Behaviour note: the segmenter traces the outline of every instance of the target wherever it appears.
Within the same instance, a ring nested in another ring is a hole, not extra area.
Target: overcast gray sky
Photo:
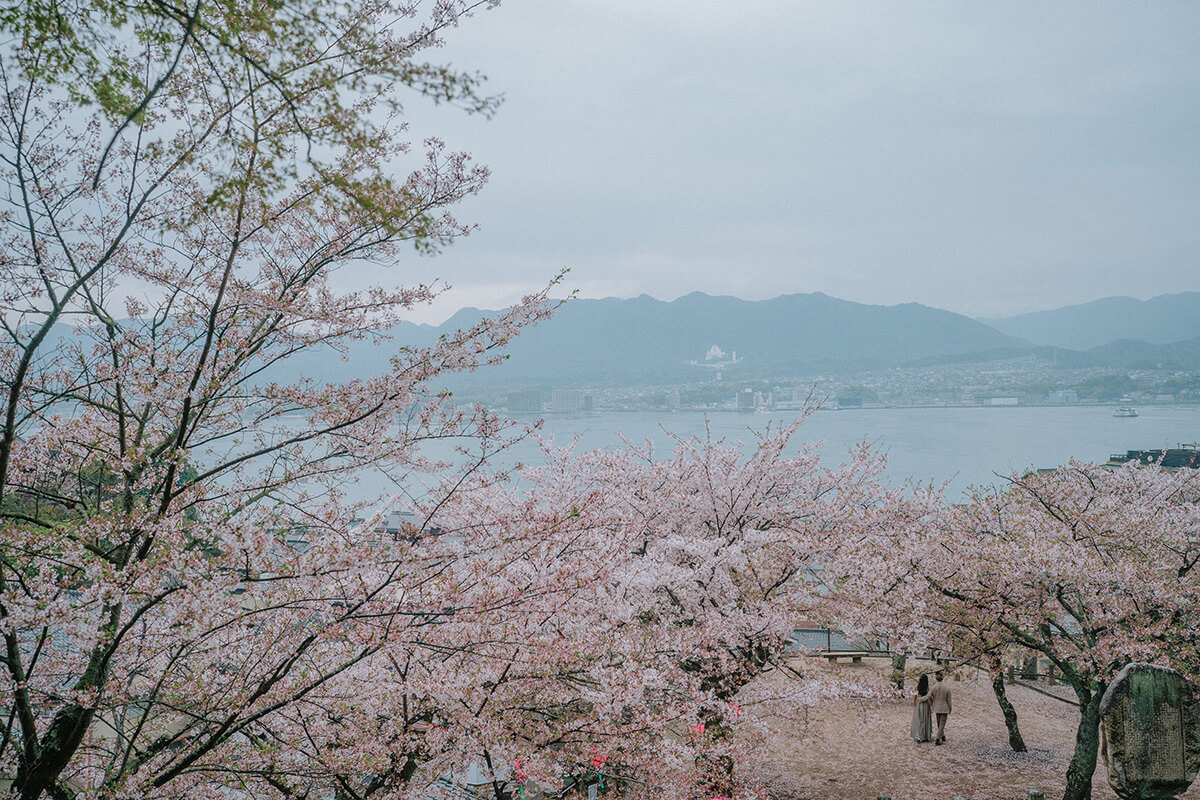
[[[410,103],[416,133],[436,133],[493,168],[492,182],[459,215],[481,229],[434,259],[411,262],[414,278],[442,277],[457,288],[424,318],[438,320],[460,305],[499,308],[569,266],[568,286],[588,297],[650,295],[665,301],[696,290],[753,299],[814,290],[857,302],[888,304],[914,301],[975,316],[1002,316],[1124,294],[1140,298],[1200,288],[1200,4],[1194,0],[1143,2],[943,1],[887,2],[783,0],[509,0],[463,24],[436,58],[485,73],[507,100],[491,121]]]

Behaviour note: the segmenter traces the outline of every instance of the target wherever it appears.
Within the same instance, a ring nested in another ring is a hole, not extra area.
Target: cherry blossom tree
[[[945,630],[936,622],[931,604],[937,599],[929,592],[919,568],[930,526],[935,524],[943,507],[942,487],[913,485],[891,488],[865,510],[864,523],[845,530],[831,542],[833,556],[826,563],[822,578],[825,589],[822,599],[821,617],[853,638],[886,642],[893,654],[894,682],[901,688],[907,655],[945,647]]]
[[[0,55],[0,165],[5,185],[0,374],[5,395],[0,442],[0,616],[7,690],[0,767],[19,798],[273,796],[350,798],[424,796],[439,778],[483,765],[498,799],[535,783],[566,788],[617,780],[629,794],[687,797],[752,792],[733,771],[745,748],[732,734],[751,677],[778,662],[791,620],[816,594],[808,582],[824,541],[873,501],[875,465],[864,451],[842,469],[821,470],[812,451],[785,456],[789,433],[766,437],[747,457],[720,443],[680,443],[673,458],[657,461],[646,451],[551,458],[516,489],[488,464],[523,432],[478,407],[455,406],[438,386],[442,376],[494,362],[507,340],[553,311],[546,289],[503,314],[423,349],[399,349],[383,374],[347,380],[281,380],[283,363],[302,354],[344,355],[357,342],[381,342],[435,287],[340,289],[341,277],[402,262],[406,252],[429,253],[468,231],[448,210],[481,187],[488,173],[438,141],[408,142],[397,101],[402,89],[488,113],[477,78],[424,63],[420,56],[481,3],[206,5],[83,5],[68,19],[54,3],[7,8],[0,22],[15,37]],[[349,486],[365,468],[387,473],[402,490],[395,498],[361,499]],[[463,442],[453,463],[431,462],[419,446],[432,438]],[[416,514],[395,537],[378,532],[388,513],[402,509]]]
[[[419,57],[475,6],[441,1],[424,11],[419,4],[319,4],[285,9],[252,4],[83,6],[68,20],[53,3],[6,8],[0,22],[14,37],[0,54],[0,167],[5,185],[0,372],[4,397],[0,435],[0,613],[6,682],[0,766],[19,797],[208,797],[229,790],[297,797],[333,791],[349,798],[400,791],[435,744],[421,697],[385,695],[387,714],[365,698],[384,693],[382,680],[437,644],[438,622],[459,612],[447,577],[464,557],[423,525],[404,542],[381,542],[374,532],[382,506],[353,500],[345,483],[364,467],[385,471],[402,484],[413,471],[433,471],[440,499],[515,434],[485,409],[450,406],[437,377],[493,361],[506,340],[552,311],[545,292],[428,348],[399,350],[385,374],[340,382],[275,382],[282,361],[305,351],[336,359],[354,341],[386,341],[393,325],[437,292],[431,285],[340,291],[339,276],[401,262],[406,251],[431,252],[468,230],[448,210],[483,185],[487,172],[433,139],[415,148],[387,108],[404,88],[479,110],[492,108],[473,78],[426,64]],[[471,440],[473,457],[452,467],[426,461],[417,446],[429,438]],[[496,589],[489,583],[462,618],[483,616]]]
[[[811,616],[823,603],[825,562],[834,555],[836,539],[863,525],[878,523],[889,498],[877,481],[883,463],[863,447],[837,467],[823,466],[813,444],[789,450],[797,425],[766,433],[748,448],[737,443],[676,439],[669,455],[660,458],[649,442],[617,450],[576,454],[572,448],[546,448],[546,464],[523,471],[524,490],[461,492],[458,503],[470,502],[466,518],[518,526],[551,508],[566,540],[603,562],[605,578],[589,584],[586,611],[567,640],[596,648],[571,668],[593,664],[602,668],[586,683],[596,688],[584,698],[577,687],[563,685],[576,712],[606,710],[643,734],[620,739],[595,728],[575,743],[574,763],[585,763],[593,750],[654,787],[653,796],[731,796],[751,789],[738,767],[748,756],[755,737],[744,719],[749,706],[766,703],[794,712],[802,705],[848,694],[891,695],[886,685],[864,685],[800,674],[787,664],[786,648],[795,620]],[[795,679],[774,690],[751,681],[766,670],[778,670]],[[530,744],[516,739],[510,758],[535,758],[519,749]]]
[[[281,380],[284,362],[305,353],[337,358],[362,341],[387,345],[391,329],[438,288],[377,279],[359,292],[339,289],[346,274],[370,274],[469,233],[449,209],[482,187],[488,172],[437,140],[410,143],[400,113],[402,92],[488,114],[495,106],[475,77],[422,61],[447,29],[490,3],[438,2],[83,6],[30,2],[0,11],[10,43],[0,50],[0,168],[6,188],[0,291],[0,629],[6,685],[0,768],[18,798],[255,796],[289,798],[423,797],[440,777],[482,768],[498,800],[537,785],[569,792],[607,780],[629,795],[688,798],[755,794],[740,769],[754,742],[741,710],[753,703],[798,704],[865,689],[798,675],[782,692],[753,681],[766,670],[791,671],[783,654],[794,620],[822,616],[912,647],[952,637],[965,657],[1006,640],[1049,657],[1075,690],[1083,714],[1066,797],[1083,798],[1095,763],[1096,701],[1112,671],[1132,658],[1171,662],[1196,675],[1197,492],[1191,474],[1070,466],[937,513],[937,493],[886,491],[877,483],[881,464],[864,447],[839,466],[823,467],[811,445],[791,450],[795,427],[768,433],[751,446],[680,439],[663,459],[648,444],[588,454],[547,448],[546,463],[510,480],[490,462],[524,432],[481,408],[452,405],[440,379],[495,361],[510,338],[553,311],[547,288],[502,314],[422,349],[397,349],[385,373],[349,380]],[[350,486],[365,468],[388,474],[403,490],[394,497],[362,499]],[[435,439],[462,443],[453,463],[430,461],[420,444]],[[378,533],[387,515],[401,508],[415,515],[395,537]],[[983,621],[999,638],[955,637]]]
[[[1196,565],[1200,555],[1200,508],[1197,504],[1200,475],[1191,470],[1171,472],[1154,467],[1111,470],[1102,466],[1074,463],[1054,471],[1015,476],[1004,491],[977,491],[968,502],[950,506],[911,561],[938,600],[932,619],[956,633],[957,646],[995,655],[997,647],[1009,642],[1050,661],[1072,689],[1080,709],[1080,720],[1064,798],[1078,800],[1089,796],[1098,750],[1099,700],[1109,680],[1123,665],[1135,660],[1169,664],[1196,675]]]
[[[854,631],[889,639],[895,648],[917,651],[932,647],[943,657],[988,668],[1015,749],[1022,747],[1014,713],[1005,708],[1001,668],[1031,655],[1048,660],[1071,688],[1081,712],[1074,753],[1067,775],[1066,800],[1088,797],[1097,756],[1099,701],[1108,680],[1131,659],[1167,663],[1196,676],[1196,566],[1200,551],[1200,475],[1190,470],[1172,472],[1155,467],[1114,469],[1075,462],[1054,471],[1013,476],[1005,488],[974,489],[967,501],[958,503],[922,502],[920,491],[911,494],[892,516],[894,527],[862,528],[842,540],[836,579],[828,599],[837,618]]]

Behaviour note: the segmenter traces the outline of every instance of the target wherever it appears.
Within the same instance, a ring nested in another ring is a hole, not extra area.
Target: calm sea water
[[[845,459],[849,447],[864,441],[887,456],[887,481],[898,484],[907,480],[947,482],[952,496],[972,485],[998,484],[1015,469],[1053,467],[1072,459],[1104,462],[1110,454],[1132,449],[1157,449],[1200,440],[1200,405],[1164,405],[1139,407],[1137,418],[1115,418],[1112,406],[904,408],[818,411],[802,424],[796,441],[823,441],[822,460],[835,462]],[[704,436],[706,420],[714,437],[751,442],[770,420],[782,424],[798,418],[796,411],[764,414],[683,411],[671,413],[637,412],[596,412],[544,415],[544,431],[563,445],[578,435],[584,449],[621,447],[618,431],[637,441],[651,437],[665,455],[672,446],[666,431],[682,436]],[[521,445],[510,456],[528,461],[537,458],[536,447]]]

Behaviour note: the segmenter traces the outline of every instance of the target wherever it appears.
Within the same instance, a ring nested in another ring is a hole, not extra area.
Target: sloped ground
[[[911,699],[892,701],[834,700],[789,718],[755,709],[748,712],[753,722],[765,727],[767,747],[758,770],[778,800],[873,800],[884,793],[894,800],[946,800],[958,796],[972,800],[1024,800],[1030,788],[1042,789],[1047,800],[1061,798],[1073,746],[1078,709],[1019,685],[1007,686],[1029,753],[1014,754],[1008,745],[1007,732],[987,674],[963,668],[956,680],[949,676],[954,712],[948,720],[946,745],[918,744],[910,739]],[[808,672],[814,669],[890,671],[890,661],[867,658],[862,664],[827,667],[821,659],[809,657],[796,663]],[[1108,784],[1105,769],[1100,762],[1093,780],[1093,799],[1115,800],[1116,796]],[[1181,798],[1200,800],[1199,780]],[[933,664],[915,663],[932,671]],[[770,675],[763,680],[780,680]]]

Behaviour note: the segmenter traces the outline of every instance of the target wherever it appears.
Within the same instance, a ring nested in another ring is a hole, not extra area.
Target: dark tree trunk
[[[1092,777],[1096,768],[1099,744],[1099,703],[1105,687],[1102,683],[1093,694],[1092,687],[1075,686],[1075,690],[1080,703],[1081,715],[1076,737],[1075,750],[1067,771],[1067,780],[1063,800],[1090,800],[1091,794]]]
[[[1024,742],[1018,726],[1017,714],[1007,697],[1004,682],[1004,674],[999,659],[992,659],[991,670],[993,691],[1003,714],[1009,738],[1009,744],[1014,752],[1026,752],[1027,748]]]
[[[484,750],[484,759],[490,775],[492,776],[491,786],[494,798],[494,800],[512,800],[512,794],[509,790],[507,780],[500,780],[497,776],[489,751]]]
[[[12,788],[14,793],[24,800],[35,800],[45,793],[54,798],[68,797],[73,794],[66,786],[58,784],[58,778],[79,746],[87,729],[91,723],[95,711],[76,705],[71,705],[59,711],[55,716],[41,742],[38,757],[31,763],[22,763],[18,768],[16,779]]]
[[[896,686],[898,690],[903,691],[905,686],[905,676],[904,671],[906,667],[907,656],[906,652],[892,655],[892,664],[893,670],[892,677],[892,681]]]
[[[76,793],[58,778],[81,745],[95,715],[95,709],[72,703],[58,709],[38,745],[33,760],[22,758],[19,763],[15,781],[10,792],[24,800],[39,800],[44,792],[56,800],[70,800]],[[86,668],[72,687],[77,690],[104,689],[111,655],[110,645],[102,643],[93,647]],[[111,637],[116,634],[121,614],[121,604],[104,606],[108,619],[101,631]]]

